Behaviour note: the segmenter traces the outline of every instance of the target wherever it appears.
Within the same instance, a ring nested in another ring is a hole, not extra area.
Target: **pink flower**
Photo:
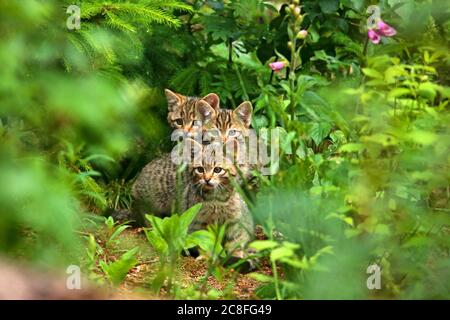
[[[286,63],[282,61],[277,61],[279,62],[275,62],[269,63],[269,67],[274,71],[275,71],[275,72],[280,70],[284,68],[286,64]]]
[[[368,31],[368,35],[369,39],[373,42],[371,43],[378,44],[380,42],[381,38],[379,34],[373,29],[369,29]]]
[[[389,37],[393,36],[397,33],[395,29],[387,24],[381,20],[379,20],[377,25],[378,29],[377,31],[380,35]]]
[[[383,21],[379,20],[375,29],[369,29],[368,32],[368,36],[372,43],[377,44],[381,41],[381,36],[389,37],[393,36],[397,33],[395,29],[387,24]]]

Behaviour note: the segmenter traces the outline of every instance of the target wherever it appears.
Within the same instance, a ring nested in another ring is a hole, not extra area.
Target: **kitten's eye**
[[[202,167],[197,167],[194,169],[196,173],[200,174],[204,173],[204,168]]]
[[[232,137],[238,135],[238,131],[234,129],[230,129],[228,132],[228,136]]]
[[[184,125],[183,124],[183,120],[180,118],[176,119],[175,118],[175,123],[180,126]]]
[[[220,173],[224,170],[220,167],[215,167],[213,171],[215,172],[213,173]]]

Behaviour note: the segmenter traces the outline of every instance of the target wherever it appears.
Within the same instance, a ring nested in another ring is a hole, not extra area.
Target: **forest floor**
[[[128,229],[120,235],[120,244],[127,247],[140,246],[141,254],[137,257],[139,262],[135,267],[130,270],[124,282],[117,288],[113,294],[113,299],[173,299],[173,296],[168,295],[164,288],[155,293],[151,288],[151,283],[158,271],[159,265],[159,259],[153,251],[145,236],[143,229]],[[261,283],[251,277],[250,274],[242,274],[236,271],[224,269],[224,277],[220,281],[213,276],[209,276],[206,281],[206,287],[227,294],[222,298],[245,299],[257,299],[255,291]],[[187,288],[191,285],[200,284],[207,273],[207,264],[203,259],[181,256],[176,280],[176,284],[183,289]],[[262,261],[259,268],[255,272],[262,273],[266,275],[272,275],[271,267],[267,261]],[[111,253],[110,258],[115,259],[114,255]]]

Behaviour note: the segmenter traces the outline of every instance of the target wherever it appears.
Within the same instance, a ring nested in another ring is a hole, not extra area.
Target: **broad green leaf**
[[[138,247],[134,247],[134,248],[128,251],[124,254],[118,260],[108,264],[102,260],[100,262],[100,266],[107,276],[113,285],[117,285],[121,283],[125,278],[130,269],[134,267],[137,263],[136,255],[140,249]]]
[[[249,248],[250,247],[258,251],[262,251],[267,249],[271,249],[277,247],[279,244],[277,242],[269,240],[256,240],[249,244]]]
[[[325,137],[327,137],[331,130],[331,126],[329,123],[323,122],[316,122],[315,124],[314,122],[310,128],[309,133],[310,136],[316,144],[317,145],[318,145],[322,142]]]
[[[300,244],[296,243],[294,243],[287,241],[283,241],[282,244],[284,247],[294,250],[296,250],[300,248]]]
[[[433,243],[432,239],[426,236],[414,236],[403,244],[402,247],[404,248],[408,248],[421,247],[428,246]]]
[[[393,89],[389,92],[388,97],[392,99],[393,98],[395,98],[410,94],[411,92],[411,90],[407,88],[396,88],[394,89]]]
[[[391,233],[389,226],[385,224],[377,224],[375,227],[374,233],[380,235],[390,235]]]
[[[374,69],[368,68],[363,68],[362,70],[364,74],[372,78],[381,79],[383,79],[383,75],[378,71]]]
[[[347,143],[339,148],[339,151],[342,152],[346,153],[347,152],[359,152],[365,149],[365,147],[363,144],[359,143]]]
[[[433,83],[427,82],[423,83],[421,83],[418,88],[419,94],[422,97],[427,99],[431,101],[434,101],[437,92],[436,91],[436,87]]]
[[[198,203],[185,211],[180,217],[180,224],[182,229],[187,229],[192,222],[193,221],[200,210],[202,206],[202,204],[200,203]]]
[[[408,140],[412,141],[412,142],[424,145],[431,145],[435,143],[438,139],[438,135],[432,132],[420,130],[415,129],[406,136]]]
[[[318,0],[319,5],[322,11],[327,14],[331,14],[337,11],[339,7],[339,0]]]
[[[270,259],[273,261],[276,261],[282,258],[286,257],[290,257],[294,255],[294,251],[292,249],[284,247],[280,247],[271,251],[270,255]]]
[[[306,269],[308,268],[308,264],[306,260],[301,260],[285,257],[287,258],[284,258],[280,259],[280,261],[296,268],[302,269]]]
[[[255,273],[252,273],[248,274],[248,276],[260,282],[270,282],[268,283],[274,282],[274,278],[266,275],[264,274],[253,272]]]
[[[382,133],[377,133],[379,134],[374,134],[369,136],[365,136],[360,139],[363,141],[367,141],[379,144],[383,146],[383,147],[394,146],[398,144],[398,139],[394,136]]]

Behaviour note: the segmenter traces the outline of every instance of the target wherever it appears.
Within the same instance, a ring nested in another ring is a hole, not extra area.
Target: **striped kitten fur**
[[[194,161],[189,163],[187,169],[182,172],[179,195],[176,194],[176,186],[173,182],[176,178],[177,165],[172,162],[169,154],[153,161],[145,168],[136,181],[135,186],[145,184],[146,188],[133,188],[133,192],[137,192],[140,199],[153,199],[164,200],[151,203],[139,201],[141,213],[150,213],[162,215],[170,214],[170,212],[164,212],[166,208],[161,207],[163,201],[169,202],[179,196],[180,206],[181,213],[199,202],[203,206],[189,228],[190,232],[206,228],[209,224],[227,224],[225,236],[225,249],[231,256],[242,258],[246,256],[246,247],[253,237],[254,226],[252,217],[245,202],[231,184],[233,180],[239,183],[239,176],[235,165],[232,160],[225,157],[216,158],[213,151],[222,150],[222,145],[214,143],[207,145],[202,145],[191,139],[186,138],[181,145],[190,144],[190,148],[200,155],[199,160],[194,157]],[[239,170],[246,170],[242,166]]]
[[[209,145],[202,145],[191,139],[186,139],[186,143],[190,143],[200,157],[194,157],[194,161],[189,165],[188,174],[184,176],[185,180],[181,203],[183,211],[198,203],[202,203],[202,207],[194,220],[190,226],[190,231],[194,231],[204,229],[209,225],[214,224],[227,224],[225,235],[225,248],[232,256],[242,258],[246,256],[245,250],[247,245],[253,238],[254,226],[253,220],[246,204],[242,198],[232,185],[233,180],[239,183],[239,178],[237,169],[233,160],[222,155],[223,149],[221,144],[213,143]],[[240,168],[242,171],[246,168]]]
[[[133,203],[132,208],[131,217],[136,225],[141,226],[146,224],[144,216],[149,213],[160,215],[169,215],[174,209],[174,202],[176,198],[176,187],[178,166],[171,161],[170,152],[159,158],[155,159],[144,167],[132,186]],[[168,104],[168,124],[175,129],[181,131],[182,138],[188,137],[197,138],[197,135],[202,133],[202,128],[199,123],[214,121],[219,109],[219,98],[215,93],[211,93],[202,98],[185,96],[165,88],[165,93]]]
[[[150,213],[163,216],[168,215],[175,210],[175,206],[177,183],[177,174],[178,166],[172,162],[170,154],[166,154],[161,157],[154,160],[145,166],[135,181],[132,187],[132,194],[134,198],[132,212],[132,218],[138,226],[145,223],[144,215]],[[222,109],[218,111],[210,106],[207,102],[202,99],[185,97],[178,94],[174,94],[183,101],[191,101],[191,104],[185,104],[184,106],[189,109],[192,105],[192,101],[196,99],[195,116],[192,117],[199,119],[204,124],[201,128],[204,134],[209,131],[214,132],[225,142],[232,141],[242,134],[245,134],[250,124],[252,108],[250,102],[245,102],[234,110],[226,110]],[[165,90],[168,97],[169,110],[173,110],[174,98],[170,90]],[[179,114],[187,114],[191,112],[178,110]],[[212,97],[213,93],[205,97]]]
[[[210,141],[214,140],[224,144],[231,140],[234,140],[240,137],[248,136],[248,131],[251,123],[252,111],[252,107],[251,102],[247,101],[242,103],[234,110],[226,109],[221,109],[215,114],[209,116],[207,106],[203,105],[199,105],[197,108],[197,113],[203,124],[204,140]]]
[[[210,115],[216,115],[220,108],[219,105],[219,98],[216,93],[211,93],[202,98],[185,96],[178,93],[173,92],[169,89],[165,89],[165,93],[168,103],[168,114],[167,119],[170,126],[175,129],[181,129],[186,137],[194,137],[201,132],[201,122],[212,118]],[[198,113],[198,111],[200,109],[203,114]],[[198,108],[202,103],[204,103],[202,107]]]

